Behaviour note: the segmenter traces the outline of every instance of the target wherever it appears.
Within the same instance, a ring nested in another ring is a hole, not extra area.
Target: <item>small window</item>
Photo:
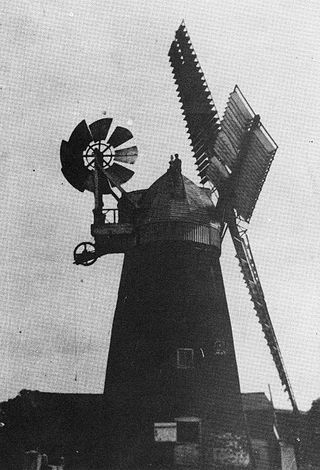
[[[194,366],[194,350],[190,348],[179,348],[177,351],[177,367],[180,368],[186,369],[193,368]]]
[[[218,356],[222,356],[226,355],[226,342],[223,340],[216,340],[214,344],[214,354]]]
[[[200,443],[200,420],[197,418],[191,418],[185,417],[187,418],[177,418],[177,442],[182,443]]]
[[[174,423],[154,423],[154,440],[157,442],[176,442],[177,438],[177,425],[174,421]]]

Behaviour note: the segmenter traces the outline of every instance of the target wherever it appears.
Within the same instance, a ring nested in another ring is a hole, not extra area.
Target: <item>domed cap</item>
[[[215,207],[210,197],[210,190],[199,187],[181,173],[181,161],[177,155],[170,161],[170,167],[165,174],[158,179],[144,194],[141,199],[139,205],[139,211],[138,224],[154,223],[159,222],[171,221],[195,223],[203,225],[208,224],[214,220]]]

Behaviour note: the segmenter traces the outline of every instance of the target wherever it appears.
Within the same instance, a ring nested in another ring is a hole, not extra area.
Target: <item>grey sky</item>
[[[253,216],[249,236],[269,308],[299,405],[305,409],[320,395],[319,336],[319,240],[320,68],[320,7],[317,1],[204,0],[192,1],[17,0],[13,2],[1,0],[0,94],[1,104],[1,216],[3,259],[1,265],[1,339],[0,400],[14,395],[23,387],[49,391],[102,392],[112,315],[115,306],[122,256],[112,255],[103,258],[90,268],[72,265],[72,250],[79,241],[90,240],[93,195],[79,193],[65,181],[60,171],[59,150],[61,139],[68,139],[74,127],[84,118],[90,123],[102,117],[104,112],[119,124],[130,127],[139,149],[139,158],[135,166],[136,175],[125,187],[129,190],[147,187],[166,170],[171,152],[177,152],[182,156],[184,173],[192,179],[196,177],[167,55],[174,32],[184,18],[221,117],[229,94],[237,83],[279,146],[275,159]],[[277,406],[290,406],[282,391],[268,350],[234,256],[234,251],[228,238],[224,241],[222,261],[243,391],[266,391],[270,382]]]

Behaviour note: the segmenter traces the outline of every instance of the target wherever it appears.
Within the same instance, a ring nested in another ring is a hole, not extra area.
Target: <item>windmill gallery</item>
[[[276,151],[277,146],[237,86],[232,90],[221,122],[184,23],[177,30],[169,51],[169,58],[195,160],[201,187],[183,175],[183,158],[176,154],[170,158],[168,170],[148,188],[128,192],[122,187],[135,173],[128,167],[135,163],[138,153],[132,134],[127,128],[114,126],[112,118],[103,118],[88,125],[84,120],[74,129],[68,141],[62,141],[61,148],[62,173],[71,185],[79,191],[87,190],[94,194],[94,219],[91,228],[92,242],[82,242],[74,250],[74,263],[89,266],[108,253],[124,253],[124,260],[112,330],[103,397],[100,397],[100,414],[105,436],[101,439],[100,466],[80,468],[175,468],[184,469],[295,468],[298,409],[271,321],[245,228],[249,222]],[[223,238],[229,228],[241,270],[282,384],[288,394],[293,410],[288,414],[291,425],[291,438],[272,454],[270,444],[261,459],[261,449],[249,430],[243,397],[241,393],[229,314],[219,260]],[[104,202],[105,196],[113,196],[117,202],[117,209],[108,209]],[[285,458],[291,466],[285,467]]]

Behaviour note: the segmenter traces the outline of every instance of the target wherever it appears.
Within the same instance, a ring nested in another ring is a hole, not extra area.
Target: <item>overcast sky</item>
[[[127,191],[147,187],[166,170],[170,154],[177,152],[181,155],[185,175],[198,182],[186,135],[167,55],[175,31],[184,18],[221,118],[229,94],[237,83],[279,146],[277,153],[254,213],[248,233],[269,309],[299,406],[308,410],[312,401],[320,396],[319,258],[320,162],[320,7],[318,1],[250,0],[137,1],[77,0],[1,0],[0,99],[1,228],[2,261],[1,266],[0,401],[14,396],[23,388],[46,391],[102,393],[109,339],[123,255],[108,255],[89,268],[73,265],[72,252],[77,243],[90,239],[93,202],[92,194],[79,192],[69,185],[60,172],[59,147],[62,139],[68,139],[74,127],[83,119],[90,123],[106,115],[133,131],[139,152],[135,175],[126,186]],[[290,407],[282,389],[234,256],[234,250],[227,236],[223,244],[222,265],[234,334],[242,391],[266,391],[270,383],[276,406]]]

